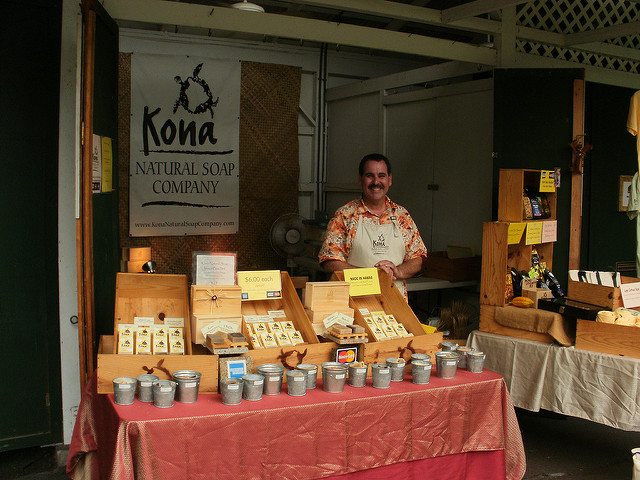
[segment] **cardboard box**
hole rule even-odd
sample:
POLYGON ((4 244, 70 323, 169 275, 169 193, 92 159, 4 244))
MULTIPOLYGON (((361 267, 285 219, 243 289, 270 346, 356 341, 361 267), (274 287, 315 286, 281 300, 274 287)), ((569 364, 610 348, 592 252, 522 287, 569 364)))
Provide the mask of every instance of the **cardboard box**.
POLYGON ((640 358, 640 327, 618 325, 585 320, 577 320, 577 326, 575 348, 585 350, 618 355, 640 358))
POLYGON ((227 286, 191 285, 191 313, 198 315, 225 315, 236 316, 241 314, 241 299, 242 289, 239 285, 227 286))
POLYGON ((448 258, 447 251, 439 251, 435 252, 429 252, 423 265, 422 272, 423 276, 452 281, 460 281, 480 279, 481 275, 481 256, 476 256, 461 258, 448 258))
POLYGON ((531 288, 527 287, 523 287, 522 292, 522 296, 532 299, 534 302, 533 308, 538 308, 538 299, 548 299, 553 298, 553 296, 550 289, 536 288, 538 287, 531 288))

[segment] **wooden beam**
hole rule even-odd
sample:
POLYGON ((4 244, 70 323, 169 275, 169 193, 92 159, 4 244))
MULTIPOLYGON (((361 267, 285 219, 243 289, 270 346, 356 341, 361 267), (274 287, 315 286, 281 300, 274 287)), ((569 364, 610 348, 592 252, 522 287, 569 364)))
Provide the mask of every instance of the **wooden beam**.
POLYGON ((589 31, 565 35, 565 46, 570 46, 602 41, 620 37, 640 34, 640 21, 635 21, 611 26, 589 31))
MULTIPOLYGON (((572 172, 571 179, 571 199, 570 222, 569 251, 569 255, 568 268, 571 270, 580 269, 581 230, 582 224, 582 205, 583 183, 583 174, 582 170, 577 170, 572 172)), ((580 79, 574 80, 573 97, 573 139, 578 140, 581 145, 584 145, 584 80, 580 79)), ((576 154, 574 150, 572 164, 576 164, 576 154)))
POLYGON ((526 3, 530 0, 477 0, 471 2, 465 3, 442 10, 441 17, 443 23, 448 23, 467 18, 475 17, 475 16, 499 10, 524 3, 526 3))
POLYGON ((80 258, 78 262, 78 296, 79 312, 78 319, 80 350, 80 362, 81 386, 82 390, 95 368, 94 355, 94 313, 93 290, 93 236, 92 193, 93 107, 95 52, 96 9, 95 0, 82 0, 82 6, 84 26, 83 33, 82 86, 82 151, 81 206, 77 251, 80 258))

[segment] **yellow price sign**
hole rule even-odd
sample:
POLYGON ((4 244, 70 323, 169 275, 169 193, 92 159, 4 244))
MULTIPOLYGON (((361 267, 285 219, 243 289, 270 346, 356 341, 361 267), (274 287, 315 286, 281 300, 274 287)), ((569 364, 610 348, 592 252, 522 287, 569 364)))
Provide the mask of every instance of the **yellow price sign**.
POLYGON ((508 245, 515 244, 519 244, 521 240, 524 231, 526 227, 526 223, 510 223, 508 229, 508 245))
POLYGON ((555 186, 554 171, 549 171, 543 170, 540 174, 540 179, 539 192, 555 192, 555 186))
POLYGON ((375 295, 381 293, 377 268, 360 268, 358 269, 345 269, 344 272, 345 281, 350 284, 350 296, 375 295))
POLYGON ((276 270, 267 270, 263 271, 237 271, 238 285, 242 287, 242 292, 241 296, 242 300, 248 300, 267 299, 280 298, 282 295, 281 278, 280 271, 276 270))
POLYGON ((526 245, 538 244, 542 242, 542 234, 543 222, 532 222, 527 224, 526 235, 526 242, 525 240, 526 245))

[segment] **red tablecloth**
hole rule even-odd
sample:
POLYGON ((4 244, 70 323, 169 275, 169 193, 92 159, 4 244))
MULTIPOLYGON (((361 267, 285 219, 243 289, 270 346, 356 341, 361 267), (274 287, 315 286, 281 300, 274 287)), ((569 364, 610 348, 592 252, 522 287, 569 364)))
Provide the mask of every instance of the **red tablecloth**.
POLYGON ((85 390, 78 414, 70 447, 67 472, 72 477, 116 480, 135 479, 308 479, 324 478, 377 479, 420 479, 430 475, 439 479, 472 480, 521 479, 525 470, 524 448, 513 406, 501 375, 485 370, 481 375, 459 370, 454 380, 436 378, 434 369, 429 386, 413 385, 408 377, 402 382, 392 382, 390 389, 345 387, 344 393, 334 394, 323 392, 321 384, 302 397, 289 397, 283 385, 283 393, 254 402, 243 400, 239 406, 224 406, 218 394, 201 394, 195 404, 175 403, 171 409, 161 409, 137 400, 130 406, 115 405, 112 395, 97 395, 95 388, 95 375, 85 390))

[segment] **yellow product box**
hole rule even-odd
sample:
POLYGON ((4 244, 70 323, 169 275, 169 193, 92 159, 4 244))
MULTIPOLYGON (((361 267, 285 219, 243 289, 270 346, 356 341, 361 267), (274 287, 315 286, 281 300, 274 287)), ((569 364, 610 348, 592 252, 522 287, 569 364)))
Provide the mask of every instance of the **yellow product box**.
POLYGON ((387 338, 386 334, 384 332, 379 326, 376 326, 372 328, 372 333, 375 338, 377 341, 386 340, 387 338))
POLYGON ((259 337, 264 348, 269 348, 275 347, 279 346, 274 335, 270 333, 266 332, 268 333, 263 333, 259 334, 259 337))
POLYGON ((279 346, 291 346, 292 344, 291 340, 289 336, 286 332, 280 332, 276 334, 275 333, 276 340, 279 346))
POLYGON ((408 337, 413 336, 413 334, 409 333, 406 329, 403 324, 399 323, 397 323, 394 327, 396 331, 400 336, 404 337, 408 337))
POLYGON ((266 323, 261 322, 253 324, 253 330, 255 334, 262 335, 268 333, 269 333, 266 323))
POLYGON ((396 319, 393 314, 388 314, 384 316, 384 317, 387 323, 394 326, 398 324, 397 320, 396 319))
POLYGON ((263 348, 262 344, 258 335, 254 333, 250 333, 249 335, 249 339, 253 349, 258 349, 263 348))
POLYGON ((134 354, 134 340, 132 335, 125 335, 123 336, 119 336, 118 349, 118 354, 134 354))
POLYGON ((173 337, 169 337, 169 354, 174 355, 185 355, 185 344, 183 338, 173 337))
POLYGON ((279 322, 273 321, 275 322, 271 322, 267 323, 267 328, 269 332, 274 334, 275 335, 282 333, 283 331, 282 327, 280 322, 279 322))
POLYGON ((168 342, 168 336, 164 335, 154 334, 152 345, 153 353, 155 355, 164 355, 168 354, 169 349, 168 342))
POLYGON ((399 338, 400 336, 397 332, 392 325, 387 324, 383 327, 381 327, 383 331, 388 338, 399 338))
POLYGON ((135 347, 135 354, 140 355, 151 354, 151 342, 150 337, 142 336, 138 335, 136 338, 135 347))
POLYGON ((281 324, 283 331, 289 332, 293 332, 297 330, 296 329, 292 321, 282 321, 281 324))
POLYGON ((152 328, 147 326, 142 326, 144 327, 138 327, 137 331, 136 332, 136 340, 139 339, 146 339, 150 342, 151 340, 152 328))
POLYGON ((387 327, 387 322, 385 319, 384 315, 377 315, 379 316, 374 316, 374 320, 376 325, 382 328, 384 328, 386 325, 387 327))
POLYGON ((376 326, 376 322, 374 320, 372 316, 363 316, 363 318, 366 324, 372 328, 376 326))
POLYGON ((132 324, 120 324, 117 326, 118 336, 120 338, 124 338, 122 337, 128 336, 132 338, 134 337, 134 334, 137 329, 136 325, 132 324))
POLYGON ((169 337, 170 339, 175 338, 177 338, 184 339, 183 330, 183 328, 179 327, 170 327, 168 331, 169 337))
POLYGON ((292 331, 294 332, 289 332, 289 337, 293 345, 297 345, 303 343, 304 343, 304 339, 299 331, 292 331))

